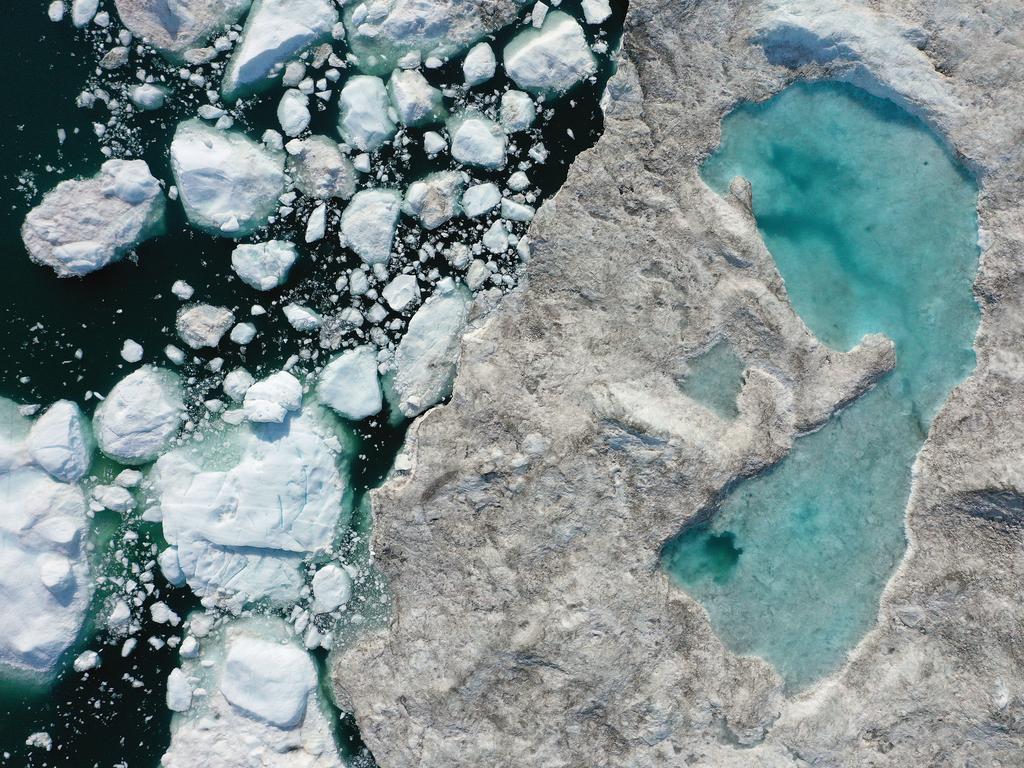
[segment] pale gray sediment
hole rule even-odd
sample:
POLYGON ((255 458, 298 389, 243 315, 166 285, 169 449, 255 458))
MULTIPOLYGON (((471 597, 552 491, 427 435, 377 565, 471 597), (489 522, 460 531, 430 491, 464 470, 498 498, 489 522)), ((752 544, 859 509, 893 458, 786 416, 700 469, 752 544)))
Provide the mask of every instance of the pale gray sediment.
POLYGON ((423 416, 409 432, 412 473, 396 476, 374 495, 374 553, 393 595, 391 621, 333 656, 333 675, 342 705, 351 709, 381 766, 587 766, 1016 765, 1024 748, 1024 670, 1021 650, 1024 476, 1022 259, 1024 158, 1020 136, 1023 13, 1014 2, 871 3, 761 2, 657 3, 633 0, 601 141, 577 159, 562 190, 539 211, 530 232, 534 256, 523 285, 488 314, 471 318, 452 402, 423 416), (662 544, 729 482, 781 458, 796 433, 820 423, 892 364, 891 347, 876 337, 847 355, 820 346, 796 315, 742 200, 722 201, 699 179, 699 163, 718 142, 721 117, 740 101, 765 98, 798 77, 842 77, 903 103, 934 126, 978 175, 982 254, 975 290, 982 312, 976 370, 949 398, 918 458, 906 524, 910 549, 882 599, 878 623, 839 672, 795 698, 785 695, 781 679, 760 659, 736 657, 717 639, 702 607, 670 582, 658 563, 662 544), (675 385, 684 360, 724 336, 751 367, 735 423, 709 421, 675 385))

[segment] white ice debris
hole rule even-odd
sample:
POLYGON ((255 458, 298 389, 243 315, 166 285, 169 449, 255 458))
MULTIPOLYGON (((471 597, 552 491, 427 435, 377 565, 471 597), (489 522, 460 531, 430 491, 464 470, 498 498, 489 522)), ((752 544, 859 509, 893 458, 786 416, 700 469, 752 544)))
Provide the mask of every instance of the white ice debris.
POLYGON ((503 167, 506 159, 507 138, 503 128, 480 113, 469 111, 452 118, 448 124, 448 132, 452 138, 451 153, 454 158, 463 164, 493 169, 503 167))
POLYGON ((166 547, 160 554, 158 558, 158 562, 162 574, 167 581, 174 586, 181 586, 185 584, 185 575, 181 568, 177 555, 177 549, 174 547, 166 547))
POLYGON ((508 232, 501 220, 494 221, 482 238, 482 243, 486 249, 492 253, 499 254, 505 252, 508 247, 508 232))
POLYGON ((464 174, 452 171, 443 171, 430 174, 423 179, 412 184, 407 190, 402 210, 407 214, 418 219, 425 229, 432 230, 442 225, 458 214, 460 207, 460 200, 466 180, 464 174))
POLYGON ((48 18, 49 18, 51 22, 57 23, 63 20, 66 11, 66 7, 63 0, 52 0, 47 9, 48 18))
POLYGON ((524 91, 510 90, 502 95, 500 106, 500 123, 508 132, 513 133, 529 129, 536 118, 536 109, 532 98, 524 91))
POLYGON ((294 140, 285 145, 288 153, 288 171, 293 180, 295 188, 304 195, 318 199, 339 198, 347 200, 355 193, 356 177, 352 162, 343 155, 337 143, 327 137, 316 135, 304 140, 294 140))
POLYGON ((287 62, 308 47, 329 37, 338 20, 336 7, 332 0, 255 0, 246 21, 241 40, 228 62, 222 85, 222 92, 225 98, 232 99, 246 92, 257 90, 270 84, 287 62))
POLYGON ((0 625, 5 629, 0 635, 0 669, 19 676, 46 677, 54 671, 61 656, 77 639, 92 592, 85 552, 86 502, 78 486, 59 482, 29 463, 28 452, 22 443, 25 436, 26 423, 13 403, 1 401, 0 408, 4 413, 2 441, 13 449, 0 470, 0 625))
POLYGON ((398 117, 399 122, 406 126, 418 127, 443 122, 447 116, 447 111, 444 106, 441 92, 429 84, 424 76, 418 70, 395 70, 388 81, 388 92, 398 117))
POLYGON ((230 340, 235 343, 242 346, 249 344, 254 339, 257 334, 257 329, 252 323, 242 322, 235 325, 232 329, 229 335, 230 340))
POLYGON ((102 165, 100 173, 89 179, 63 181, 45 195, 42 200, 27 216, 21 230, 22 238, 32 260, 52 268, 60 277, 85 275, 121 258, 142 241, 162 231, 165 202, 159 183, 143 160, 109 160, 102 165))
POLYGON ((77 656, 73 663, 73 669, 77 672, 82 673, 100 666, 100 658, 97 652, 90 650, 86 650, 77 656))
POLYGON ((299 411, 302 399, 302 387, 299 381, 291 374, 285 371, 279 371, 251 385, 244 396, 243 408, 246 418, 252 422, 282 423, 289 412, 299 411))
POLYGON ((586 21, 588 25, 599 25, 612 15, 609 0, 582 0, 582 7, 586 21))
POLYGON ((231 267, 242 281, 253 288, 263 291, 270 290, 279 286, 285 282, 289 272, 298 257, 297 249, 291 242, 273 240, 261 243, 237 245, 231 254, 231 267))
POLYGON ((182 658, 181 677, 196 686, 188 709, 173 716, 171 744, 160 763, 165 768, 343 768, 320 697, 314 663, 296 641, 288 623, 279 618, 250 618, 233 621, 203 642, 201 655, 182 658), (197 695, 200 687, 206 695, 197 695))
POLYGON ((318 399, 343 417, 356 421, 379 413, 382 407, 382 395, 378 377, 376 353, 372 346, 366 345, 342 353, 332 359, 320 374, 317 390, 318 399))
POLYGON ((143 366, 119 381, 96 410, 93 419, 93 428, 98 445, 104 454, 124 464, 135 465, 148 463, 164 451, 175 436, 181 423, 184 408, 182 387, 178 376, 172 372, 152 366, 143 366))
POLYGON ((322 323, 322 319, 319 314, 307 307, 295 303, 291 303, 284 306, 282 310, 291 326, 297 331, 302 332, 310 332, 319 329, 322 323))
POLYGON ((380 292, 383 298, 394 311, 401 311, 419 300, 420 292, 416 276, 409 274, 401 274, 392 279, 380 292))
POLYGON ((168 709, 173 712, 184 712, 190 709, 194 692, 188 678, 181 670, 176 668, 168 675, 166 693, 166 704, 168 709))
POLYGON ((506 198, 501 200, 501 214, 502 218, 509 221, 522 222, 528 222, 532 220, 535 214, 535 209, 531 206, 524 204, 506 198))
POLYGON ((176 280, 172 285, 171 292, 178 298, 182 300, 188 300, 194 295, 194 288, 186 282, 182 280, 176 280))
POLYGON ((439 402, 450 393, 456 372, 461 339, 468 312, 469 300, 462 290, 453 290, 445 294, 436 294, 427 300, 410 321, 407 333, 402 339, 395 353, 396 376, 394 386, 399 399, 399 409, 408 417, 414 417, 439 402))
POLYGON ((215 234, 241 237, 264 225, 278 207, 278 197, 284 190, 284 153, 268 150, 262 145, 237 132, 219 130, 198 120, 189 120, 178 125, 171 146, 171 165, 180 198, 190 222, 215 234))
POLYGON ((402 194, 396 190, 382 189, 368 189, 356 193, 341 215, 341 228, 342 244, 349 246, 366 264, 387 263, 390 257, 396 228, 402 205, 402 194))
POLYGON ((534 5, 531 11, 531 23, 534 28, 538 28, 542 27, 544 21, 550 6, 540 0, 538 0, 534 5))
POLYGON ((462 195, 462 205, 465 215, 471 218, 476 218, 488 212, 500 204, 502 198, 499 188, 494 184, 490 182, 471 186, 462 195))
POLYGON ((337 440, 317 418, 315 409, 306 409, 283 425, 246 423, 206 435, 204 440, 161 456, 152 475, 163 515, 164 536, 175 549, 177 561, 190 587, 200 596, 219 605, 236 605, 265 598, 286 605, 297 600, 303 584, 302 559, 331 545, 336 529, 348 516, 343 504, 344 480, 338 469, 337 440))
POLYGON ((469 86, 476 86, 489 80, 494 76, 496 68, 496 61, 494 52, 490 45, 484 41, 474 46, 469 52, 465 58, 462 65, 465 83, 469 86))
POLYGON ((352 578, 344 568, 333 564, 328 564, 318 569, 313 578, 312 585, 314 598, 313 609, 314 613, 329 613, 347 603, 351 597, 352 591, 352 578))
POLYGON ((136 363, 142 360, 144 351, 141 345, 131 339, 126 339, 123 343, 120 354, 125 361, 131 363, 136 363))
POLYGON ((251 0, 175 0, 160 2, 152 0, 115 0, 118 15, 126 27, 137 36, 143 38, 161 52, 177 60, 188 50, 200 46, 217 31, 236 22, 249 7, 251 0))
POLYGON ((529 91, 551 93, 563 93, 582 80, 595 74, 597 70, 596 60, 588 44, 582 28, 577 21, 564 12, 554 11, 549 13, 540 29, 530 28, 519 33, 504 49, 504 65, 507 73, 518 86, 529 91))
POLYGON ((296 137, 308 128, 311 118, 308 102, 308 96, 297 89, 288 89, 281 98, 277 110, 277 117, 283 132, 290 137, 296 137))
POLYGON ((429 155, 434 155, 444 151, 447 147, 447 143, 443 136, 434 131, 428 131, 424 133, 423 139, 424 151, 429 155))
POLYGON ((55 403, 35 420, 28 434, 26 444, 32 460, 56 479, 68 483, 78 482, 88 471, 94 445, 89 423, 76 404, 65 399, 55 403))
POLYGON ((240 402, 244 399, 245 394, 255 381, 254 377, 244 368, 238 368, 229 372, 225 377, 222 387, 226 395, 232 400, 236 402, 240 402))
POLYGON ((176 328, 179 336, 191 349, 200 349, 206 347, 216 347, 225 333, 229 330, 234 323, 234 315, 229 309, 205 304, 199 304, 179 309, 176 320, 176 328))
POLYGON ((72 22, 76 28, 81 28, 87 26, 93 19, 96 15, 98 10, 98 0, 73 0, 71 12, 72 22))
POLYGON ((145 111, 150 111, 159 109, 163 107, 167 97, 167 90, 161 87, 146 83, 132 87, 129 93, 129 97, 133 105, 139 109, 145 111))
POLYGON ((363 151, 370 152, 374 151, 395 134, 396 126, 389 113, 389 100, 384 82, 379 77, 358 75, 349 79, 341 90, 340 96, 338 129, 345 141, 363 151))
POLYGON ((327 211, 326 204, 322 203, 313 209, 307 220, 307 224, 304 236, 304 241, 308 244, 321 240, 324 236, 326 231, 326 219, 327 211))

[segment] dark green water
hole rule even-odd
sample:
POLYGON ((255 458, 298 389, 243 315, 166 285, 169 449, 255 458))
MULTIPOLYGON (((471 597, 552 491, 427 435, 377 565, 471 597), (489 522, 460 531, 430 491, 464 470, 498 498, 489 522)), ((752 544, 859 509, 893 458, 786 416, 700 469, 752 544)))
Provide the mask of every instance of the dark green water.
MULTIPOLYGON (((74 399, 90 414, 95 403, 86 393, 103 393, 133 368, 119 357, 122 342, 128 337, 144 345, 146 361, 169 366, 161 351, 168 342, 183 347, 172 329, 180 301, 169 292, 174 280, 184 279, 196 289, 194 300, 231 307, 239 321, 249 319, 249 306, 258 301, 270 314, 254 320, 261 333, 244 351, 226 341, 218 350, 201 352, 180 371, 203 380, 203 364, 217 355, 225 359, 224 371, 243 365, 257 376, 278 369, 289 356, 317 346, 300 341, 271 303, 297 299, 326 313, 337 274, 359 263, 354 255, 337 247, 333 232, 312 247, 298 244, 302 255, 283 288, 259 294, 238 281, 229 267, 233 242, 189 229, 178 203, 168 203, 167 234, 139 246, 136 256, 81 279, 59 280, 50 269, 31 264, 20 241, 20 226, 28 210, 62 179, 95 175, 104 159, 91 123, 106 122, 110 112, 99 102, 92 110, 75 107, 75 97, 95 75, 98 33, 74 30, 68 21, 55 25, 46 18, 46 2, 31 0, 7 8, 7 34, 0 55, 8 79, 0 126, 0 175, 4 191, 0 228, 6 271, 0 286, 1 394, 22 403, 48 403, 60 398, 74 399), (63 146, 57 140, 58 127, 69 134, 63 146)), ((69 652, 63 672, 52 686, 40 689, 0 685, 0 766, 132 767, 156 766, 170 739, 170 714, 164 706, 166 676, 177 664, 177 652, 169 647, 155 650, 145 645, 145 637, 173 635, 166 626, 144 625, 136 651, 124 660, 103 631, 87 630, 82 645, 69 652), (84 675, 69 671, 71 659, 86 647, 101 651, 103 666, 84 675), (27 735, 46 730, 55 742, 53 752, 24 747, 27 735)), ((541 201, 561 187, 573 157, 596 141, 604 126, 598 102, 613 65, 603 56, 600 76, 544 109, 530 140, 515 139, 519 158, 538 139, 551 153, 547 164, 529 171, 541 201)), ((383 416, 354 425, 359 442, 350 477, 356 510, 348 538, 351 556, 365 559, 372 518, 365 495, 387 476, 408 427, 406 420, 390 421, 383 416)), ((115 156, 142 157, 158 178, 173 184, 168 161, 169 140, 178 121, 193 116, 198 101, 179 86, 164 110, 132 119, 107 134, 115 156)), ((93 531, 100 574, 115 573, 114 554, 122 549, 134 563, 152 558, 151 546, 163 546, 159 526, 104 514, 93 531), (120 539, 130 529, 140 537, 127 549, 120 539)), ((428 172, 453 165, 415 153, 404 161, 388 148, 379 158, 392 166, 389 185, 402 186, 428 172)), ((277 90, 246 105, 235 126, 257 137, 266 127, 276 128, 277 90)), ((372 764, 350 717, 339 715, 338 738, 342 755, 372 764)), ((183 617, 198 604, 189 591, 166 585, 157 568, 155 595, 183 617)), ((312 131, 335 137, 336 101, 313 116, 312 131)), ((474 90, 470 106, 487 109, 493 102, 485 95, 506 83, 500 65, 495 80, 474 90)), ((626 3, 617 2, 605 36, 612 51, 618 45, 626 3)), ((154 57, 145 57, 108 80, 129 82, 136 66, 171 72, 154 57)), ((427 75, 432 82, 461 82, 460 60, 427 75)), ((250 238, 291 237, 296 226, 288 224, 250 238)), ((442 240, 458 240, 462 224, 453 223, 439 233, 442 240)), ((499 52, 516 31, 510 28, 493 36, 499 52)), ((100 585, 95 602, 97 617, 110 588, 100 585)), ((582 18, 578 0, 567 0, 562 8, 582 18)), ((500 172, 474 172, 476 180, 499 179, 500 172)), ((451 272, 440 256, 425 265, 451 272)), ((215 378, 207 375, 211 397, 220 395, 215 378)), ((413 231, 410 221, 402 222, 399 239, 413 231)), ((409 131, 415 147, 423 131, 409 131)), ((293 220, 305 222, 306 205, 293 220)), ((326 653, 317 654, 322 671, 326 653)))
POLYGON ((797 84, 764 103, 741 106, 724 120, 722 145, 702 169, 705 180, 722 195, 737 174, 752 182, 754 211, 760 231, 782 275, 795 309, 818 338, 835 349, 849 350, 867 333, 882 332, 896 343, 897 367, 873 389, 833 417, 820 431, 798 438, 790 454, 773 469, 736 486, 695 526, 685 530, 665 548, 665 562, 671 574, 707 608, 718 635, 737 653, 761 655, 774 665, 791 689, 801 688, 835 669, 875 621, 879 596, 905 551, 904 514, 911 486, 911 468, 937 411, 952 389, 974 368, 973 341, 980 315, 970 290, 978 263, 977 185, 927 127, 894 104, 842 83, 797 84))

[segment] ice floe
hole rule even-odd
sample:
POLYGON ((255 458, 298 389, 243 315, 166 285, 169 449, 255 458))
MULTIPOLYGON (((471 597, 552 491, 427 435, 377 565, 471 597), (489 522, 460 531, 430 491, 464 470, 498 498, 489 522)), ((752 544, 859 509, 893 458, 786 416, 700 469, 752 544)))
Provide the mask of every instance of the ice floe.
POLYGON ((237 245, 232 252, 231 265, 233 270, 244 283, 258 290, 267 291, 282 285, 287 279, 288 274, 298 257, 297 249, 291 242, 273 240, 261 243, 237 245))
POLYGON ((401 193, 395 190, 381 189, 370 189, 356 193, 343 212, 341 218, 341 228, 342 244, 348 246, 367 264, 387 263, 391 255, 394 238, 403 200, 401 193))
POLYGON ((412 183, 406 193, 402 210, 407 214, 418 219, 425 229, 433 230, 452 219, 460 210, 460 200, 467 177, 462 173, 450 171, 443 171, 427 175, 423 180, 412 183))
POLYGON ((507 137, 501 126, 487 118, 481 113, 469 111, 452 118, 448 124, 448 130, 451 137, 451 153, 453 158, 466 165, 494 169, 503 167, 506 161, 507 137))
POLYGON ((540 29, 528 29, 520 32, 504 49, 504 67, 509 76, 521 88, 534 92, 561 93, 597 72, 597 63, 579 23, 569 15, 560 11, 549 12, 540 29))
POLYGON ((124 464, 135 465, 149 463, 168 447, 180 428, 184 408, 183 391, 179 377, 172 372, 152 366, 143 366, 119 381, 97 408, 93 417, 93 428, 97 443, 104 454, 124 464))
POLYGON ((389 113, 390 105, 387 90, 383 81, 379 77, 358 75, 349 79, 340 91, 338 130, 345 141, 363 151, 372 152, 395 135, 396 125, 389 113))
POLYGON ((369 345, 364 345, 337 355, 326 365, 320 375, 316 392, 319 400, 345 418, 357 421, 379 413, 382 407, 382 395, 378 377, 378 365, 375 349, 369 345))
POLYGON ((346 200, 353 196, 356 186, 356 175, 351 160, 342 153, 337 143, 326 136, 315 135, 306 139, 289 141, 285 148, 288 153, 287 167, 296 189, 304 195, 318 199, 338 198, 346 200))

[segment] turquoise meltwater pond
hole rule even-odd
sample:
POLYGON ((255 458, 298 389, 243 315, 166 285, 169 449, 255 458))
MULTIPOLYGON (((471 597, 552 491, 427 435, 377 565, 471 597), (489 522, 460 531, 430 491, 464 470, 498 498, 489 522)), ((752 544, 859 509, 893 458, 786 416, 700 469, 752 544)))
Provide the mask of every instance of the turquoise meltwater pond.
POLYGON ((896 343, 897 366, 876 388, 833 417, 818 431, 797 440, 790 455, 768 472, 737 485, 705 524, 685 529, 665 548, 665 564, 675 579, 707 608, 717 633, 735 653, 760 655, 773 664, 793 691, 834 670, 875 621, 880 594, 905 551, 904 514, 910 492, 912 467, 936 413, 952 389, 970 373, 975 361, 972 345, 980 316, 971 289, 978 262, 977 186, 929 127, 894 104, 841 82, 796 84, 764 103, 741 106, 724 120, 722 145, 702 169, 707 184, 723 195, 736 175, 750 179, 757 225, 784 279, 795 309, 818 338, 835 349, 849 350, 867 333, 882 332, 896 343))

